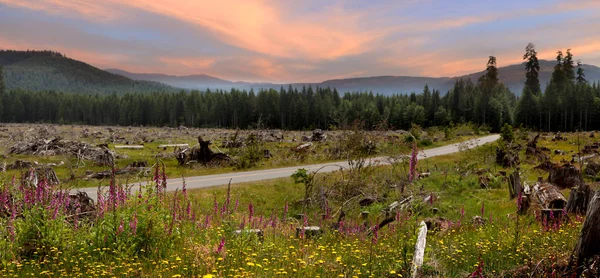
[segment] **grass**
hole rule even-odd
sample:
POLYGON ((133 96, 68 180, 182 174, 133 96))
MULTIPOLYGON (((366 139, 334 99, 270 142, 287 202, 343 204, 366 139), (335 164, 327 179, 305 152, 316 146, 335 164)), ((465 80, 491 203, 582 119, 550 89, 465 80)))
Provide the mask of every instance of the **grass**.
MULTIPOLYGON (((517 201, 509 199, 505 180, 497 175, 500 170, 509 171, 493 164, 495 145, 487 145, 475 149, 445 156, 435 157, 419 162, 419 171, 431 171, 430 177, 406 183, 406 163, 364 169, 355 174, 347 173, 316 174, 313 186, 314 196, 327 192, 329 201, 325 207, 319 205, 307 206, 303 202, 305 186, 288 178, 225 186, 163 194, 153 183, 137 192, 137 187, 126 200, 111 204, 110 197, 101 202, 96 218, 74 220, 62 203, 51 198, 25 201, 25 194, 6 180, 3 184, 2 197, 9 193, 22 203, 3 201, 9 216, 0 218, 0 243, 0 276, 86 276, 239 277, 406 277, 411 275, 411 265, 418 224, 425 219, 441 225, 428 232, 423 275, 430 277, 464 277, 479 271, 484 277, 508 277, 526 275, 538 277, 558 275, 574 247, 583 219, 572 215, 569 222, 561 225, 544 225, 533 212, 526 215, 516 215, 517 201), (397 212, 394 222, 375 232, 372 228, 385 217, 382 209, 392 202, 411 194, 416 201, 409 209, 397 212), (380 201, 362 208, 356 200, 335 194, 354 182, 365 195, 376 197, 380 201), (296 235, 296 226, 317 225, 326 231, 320 236, 296 235), (480 188, 477 172, 491 176, 489 188, 480 188), (249 232, 238 234, 234 231, 259 228, 265 232, 263 238, 249 232), (330 228, 343 209, 346 217, 338 229, 330 228), (10 217, 13 206, 24 213, 25 217, 10 217), (472 219, 478 215, 487 221, 484 225, 473 224, 472 219), (370 212, 366 218, 360 216, 363 211, 370 212), (421 201, 429 196, 431 201, 421 201)), ((568 135, 568 141, 556 143, 543 140, 539 144, 552 148, 568 148, 576 136, 568 135)), ((522 167, 528 180, 532 181, 528 172, 533 163, 524 163, 522 167)))
MULTIPOLYGON (((267 169, 341 161, 345 158, 332 154, 332 151, 341 147, 342 137, 352 131, 334 131, 330 137, 336 137, 325 142, 315 142, 312 150, 305 154, 299 154, 291 150, 300 143, 289 141, 280 142, 265 142, 261 144, 261 149, 269 149, 274 158, 260 160, 257 164, 250 168, 240 168, 235 165, 223 167, 207 167, 197 164, 179 166, 175 158, 160 158, 173 154, 174 148, 163 149, 157 147, 162 144, 188 144, 192 147, 198 143, 195 134, 200 134, 206 138, 213 138, 212 150, 227 153, 236 159, 244 154, 245 149, 234 149, 220 148, 223 138, 210 134, 233 134, 234 131, 220 130, 194 129, 189 132, 173 131, 163 138, 158 138, 151 142, 144 143, 144 149, 114 149, 114 145, 122 145, 126 143, 109 143, 108 147, 124 158, 116 159, 116 168, 124 168, 133 162, 142 161, 152 165, 156 163, 164 163, 169 177, 186 177, 227 173, 241 171, 267 169)), ((106 184, 106 181, 83 178, 89 173, 110 170, 110 167, 95 166, 92 161, 78 161, 74 158, 63 155, 47 157, 30 155, 9 155, 3 162, 10 164, 17 160, 30 161, 36 161, 43 164, 64 162, 65 165, 53 167, 64 188, 76 188, 95 187, 106 184)), ((377 150, 370 156, 391 155, 408 153, 410 149, 410 143, 406 142, 407 135, 395 133, 387 137, 383 131, 364 132, 364 138, 375 142, 377 150)), ((476 135, 470 126, 456 126, 450 138, 445 138, 444 133, 436 128, 431 128, 426 132, 417 130, 424 133, 423 137, 427 143, 421 148, 433 148, 464 141, 482 136, 476 135)), ((93 145, 105 143, 105 139, 96 138, 92 136, 85 138, 81 137, 82 130, 103 131, 99 128, 86 126, 77 127, 59 126, 53 128, 57 129, 55 136, 60 136, 69 140, 81 140, 93 145)), ((119 134, 123 134, 126 141, 135 145, 140 136, 151 136, 162 132, 160 128, 122 128, 119 134)), ((135 182, 149 179, 149 173, 140 173, 135 175, 124 175, 117 178, 122 182, 135 182)), ((19 134, 29 130, 40 129, 44 130, 45 125, 25 125, 12 128, 13 132, 19 134)), ((17 141, 21 141, 26 139, 11 134, 14 140, 5 143, 4 151, 17 141)), ((286 138, 301 138, 301 132, 290 131, 284 133, 286 138)), ((23 170, 8 170, 6 175, 20 177, 23 170)))

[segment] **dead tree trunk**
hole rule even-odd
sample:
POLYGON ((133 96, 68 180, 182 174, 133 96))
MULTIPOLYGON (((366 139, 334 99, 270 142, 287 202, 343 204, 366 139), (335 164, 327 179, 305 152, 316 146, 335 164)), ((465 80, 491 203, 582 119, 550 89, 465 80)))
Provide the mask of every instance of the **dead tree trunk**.
POLYGON ((588 262, 593 256, 600 253, 600 191, 597 191, 592 198, 589 204, 585 219, 575 252, 577 257, 577 273, 580 274, 587 268, 588 262))
POLYGON ((508 185, 509 189, 509 193, 510 199, 512 199, 516 197, 522 190, 520 179, 519 171, 518 167, 509 177, 509 181, 508 185))
POLYGON ((579 186, 571 189, 571 190, 567 204, 566 209, 568 213, 575 213, 581 215, 586 213, 588 205, 592 196, 592 191, 588 184, 583 184, 579 186))

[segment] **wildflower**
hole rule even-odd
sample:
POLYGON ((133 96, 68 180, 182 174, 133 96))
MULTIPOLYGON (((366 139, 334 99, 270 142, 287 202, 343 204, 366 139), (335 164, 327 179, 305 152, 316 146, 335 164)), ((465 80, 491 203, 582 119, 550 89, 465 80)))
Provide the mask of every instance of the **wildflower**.
POLYGON ((137 217, 137 213, 134 213, 133 217, 129 224, 132 234, 134 235, 136 234, 138 221, 137 217))
POLYGON ((250 203, 248 207, 249 211, 249 216, 248 221, 249 223, 253 221, 252 220, 254 212, 254 208, 251 202, 250 203))
POLYGON ((416 169, 418 152, 416 144, 416 142, 414 142, 413 145, 411 156, 409 164, 409 181, 411 181, 412 182, 416 174, 416 169))
POLYGON ((482 202, 481 213, 482 218, 484 215, 485 209, 484 202, 482 202))
POLYGON ((123 232, 124 230, 123 224, 123 220, 122 218, 118 227, 117 234, 117 235, 123 232))
POLYGON ((225 238, 224 236, 221 240, 219 245, 217 249, 217 253, 221 253, 221 251, 222 251, 225 244, 225 238))

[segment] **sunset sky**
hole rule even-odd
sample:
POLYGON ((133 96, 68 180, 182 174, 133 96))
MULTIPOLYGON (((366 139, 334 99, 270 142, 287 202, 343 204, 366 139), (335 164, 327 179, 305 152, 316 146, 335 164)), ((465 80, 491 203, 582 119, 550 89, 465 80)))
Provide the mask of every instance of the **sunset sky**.
POLYGON ((283 82, 305 82, 347 77, 389 75, 434 76, 455 76, 484 69, 488 55, 496 55, 500 66, 519 63, 528 42, 536 44, 540 59, 554 59, 556 50, 571 48, 576 60, 600 66, 600 0, 559 1, 541 0, 466 0, 462 1, 406 0, 299 1, 223 0, 212 1, 140 0, 0 0, 0 49, 51 49, 101 68, 117 68, 133 72, 160 73, 181 75, 206 74, 231 80, 283 82))

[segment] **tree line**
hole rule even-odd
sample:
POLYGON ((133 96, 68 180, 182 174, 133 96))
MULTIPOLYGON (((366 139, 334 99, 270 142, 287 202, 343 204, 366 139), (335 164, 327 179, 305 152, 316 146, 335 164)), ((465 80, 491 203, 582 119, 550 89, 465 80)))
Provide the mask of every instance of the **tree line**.
POLYGON ((0 122, 38 122, 68 124, 111 125, 176 126, 246 128, 259 124, 270 128, 293 129, 304 129, 342 127, 356 120, 364 121, 366 127, 374 128, 378 127, 408 129, 413 123, 425 127, 471 122, 498 131, 505 123, 518 125, 537 130, 562 131, 600 129, 600 85, 587 83, 582 67, 576 67, 570 49, 565 54, 558 52, 552 78, 543 93, 538 80, 539 66, 534 44, 529 44, 524 55, 526 74, 525 88, 519 98, 498 80, 497 58, 490 56, 484 74, 476 81, 458 79, 451 90, 443 94, 437 90, 432 90, 426 85, 421 94, 395 95, 388 96, 367 92, 339 94, 335 88, 305 87, 300 89, 291 87, 274 90, 246 91, 234 89, 227 91, 219 90, 141 93, 81 94, 47 91, 7 90, 0 76, 0 122))

